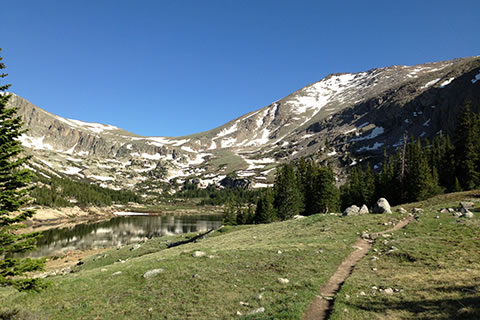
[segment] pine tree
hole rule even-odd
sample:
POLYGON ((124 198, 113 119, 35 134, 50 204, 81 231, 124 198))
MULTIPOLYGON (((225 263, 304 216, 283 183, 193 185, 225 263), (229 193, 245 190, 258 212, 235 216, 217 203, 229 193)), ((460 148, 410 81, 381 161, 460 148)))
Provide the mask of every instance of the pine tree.
POLYGON ((317 213, 338 212, 340 208, 340 194, 338 189, 335 184, 335 176, 333 170, 329 167, 317 167, 314 174, 313 179, 313 188, 312 192, 313 196, 313 206, 310 210, 311 213, 317 213))
POLYGON ((472 112, 469 105, 467 104, 461 114, 456 126, 455 141, 456 176, 457 176, 464 190, 470 190, 476 187, 480 186, 480 140, 479 125, 478 115, 472 112))
MULTIPOLYGON (((0 85, 0 286, 12 285, 19 290, 38 290, 44 287, 40 279, 18 278, 27 272, 39 270, 44 266, 44 260, 38 259, 25 259, 11 258, 14 254, 26 252, 35 248, 35 241, 39 234, 31 234, 17 235, 13 232, 24 225, 20 224, 35 213, 31 210, 22 209, 29 201, 28 197, 30 178, 29 170, 23 169, 29 158, 22 155, 22 147, 18 137, 26 131, 21 129, 23 124, 20 117, 16 115, 17 108, 6 107, 11 95, 6 92, 11 85, 0 85)), ((0 69, 4 69, 5 67, 0 56, 0 69)), ((1 73, 0 80, 8 75, 1 73)))
POLYGON ((237 218, 235 205, 233 200, 231 199, 230 199, 225 206, 222 219, 222 223, 226 225, 236 225, 237 223, 237 218))
POLYGON ((271 188, 267 188, 263 194, 258 198, 257 205, 255 213, 254 222, 258 224, 263 223, 269 223, 275 221, 277 217, 277 215, 273 204, 274 200, 273 190, 271 188))
POLYGON ((300 213, 302 207, 301 196, 298 185, 298 179, 293 164, 284 164, 277 169, 274 187, 274 205, 277 210, 277 215, 280 220, 287 220, 300 213))

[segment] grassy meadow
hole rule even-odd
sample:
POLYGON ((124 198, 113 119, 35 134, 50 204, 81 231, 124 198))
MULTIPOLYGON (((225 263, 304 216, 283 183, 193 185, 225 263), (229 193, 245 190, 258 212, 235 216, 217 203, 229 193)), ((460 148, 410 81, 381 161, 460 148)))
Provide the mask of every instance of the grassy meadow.
POLYGON ((11 289, 0 289, 3 311, 17 309, 27 318, 50 319, 243 319, 300 319, 321 285, 326 281, 345 257, 353 250, 352 245, 360 233, 365 230, 378 231, 385 229, 384 222, 401 219, 395 215, 370 215, 358 217, 345 217, 317 215, 302 219, 254 226, 226 227, 197 243, 166 249, 166 242, 176 240, 168 237, 152 239, 133 251, 131 245, 120 250, 114 249, 85 260, 83 265, 76 267, 77 272, 50 278, 51 286, 42 293, 18 293, 11 289), (142 278, 146 271, 160 268, 164 271, 149 279, 142 278), (194 258, 191 254, 197 250, 205 252, 205 257, 194 258), (247 314, 261 307, 265 308, 265 312, 252 315, 247 314), (288 285, 279 283, 278 278, 289 279, 288 285))
MULTIPOLYGON (((301 219, 262 225, 225 227, 198 242, 168 249, 165 245, 193 235, 174 236, 152 239, 139 246, 129 246, 111 250, 85 259, 83 264, 75 267, 75 273, 47 278, 51 283, 49 288, 40 293, 20 293, 11 288, 0 288, 1 311, 5 314, 13 310, 18 311, 15 319, 300 319, 322 286, 348 254, 355 250, 352 246, 361 233, 383 231, 406 216, 395 213, 391 215, 368 215, 343 217, 319 214, 301 219), (142 276, 151 269, 163 269, 157 275, 146 279, 142 276), (195 250, 206 254, 201 257, 193 257, 195 250), (279 278, 289 279, 289 283, 279 283, 279 278), (251 313, 260 308, 265 308, 261 313, 251 313)), ((420 203, 404 205, 403 208, 423 207, 425 212, 403 229, 379 237, 367 256, 360 261, 339 292, 330 319, 480 319, 480 212, 476 211, 473 219, 457 218, 448 213, 438 213, 439 208, 457 207, 460 200, 467 199, 480 200, 480 191, 440 196, 420 203)))
POLYGON ((476 320, 480 319, 480 211, 479 207, 480 191, 443 195, 423 202, 404 206, 404 208, 421 207, 425 208, 425 212, 403 229, 395 232, 389 236, 379 238, 369 253, 356 267, 351 277, 347 279, 337 297, 330 319, 433 319, 440 320, 455 319, 476 320), (447 207, 458 207, 459 201, 466 199, 477 201, 473 219, 457 218, 450 213, 440 213, 439 209, 447 207), (393 288, 393 293, 384 290, 393 288))

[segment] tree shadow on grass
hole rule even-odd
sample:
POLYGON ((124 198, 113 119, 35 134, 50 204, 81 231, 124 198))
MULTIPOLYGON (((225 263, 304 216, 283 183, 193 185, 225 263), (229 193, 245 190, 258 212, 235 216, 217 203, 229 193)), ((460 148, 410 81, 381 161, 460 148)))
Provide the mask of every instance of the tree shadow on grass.
POLYGON ((428 291, 433 292, 432 296, 435 297, 437 291, 439 295, 446 294, 459 294, 463 297, 458 299, 452 298, 411 299, 405 299, 401 301, 390 301, 386 299, 379 299, 379 301, 360 304, 351 303, 352 307, 367 311, 374 312, 380 314, 402 312, 402 319, 412 319, 425 320, 429 319, 442 320, 458 319, 465 320, 480 320, 480 286, 452 286, 450 287, 433 287, 428 291), (409 312, 410 316, 403 316, 409 312))

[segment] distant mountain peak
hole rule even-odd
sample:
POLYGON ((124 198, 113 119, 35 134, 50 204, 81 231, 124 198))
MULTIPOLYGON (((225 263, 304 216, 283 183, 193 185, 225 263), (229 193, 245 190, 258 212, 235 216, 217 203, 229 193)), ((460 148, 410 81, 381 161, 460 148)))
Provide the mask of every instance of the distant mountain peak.
POLYGON ((412 66, 394 66, 353 73, 335 73, 304 87, 269 105, 240 117, 212 130, 184 137, 143 137, 111 125, 68 119, 50 113, 13 94, 10 103, 20 108, 20 112, 29 131, 21 137, 22 144, 34 154, 32 167, 48 175, 63 175, 90 180, 105 187, 139 189, 146 194, 162 191, 157 182, 167 182, 172 179, 183 180, 194 177, 203 187, 210 183, 219 183, 227 174, 235 172, 238 177, 250 181, 253 187, 265 186, 272 182, 275 166, 280 162, 313 155, 319 160, 335 164, 340 173, 345 172, 350 166, 357 165, 364 159, 379 161, 384 149, 393 150, 400 145, 405 132, 421 138, 430 138, 439 133, 451 131, 459 108, 469 100, 477 110, 480 99, 480 57, 471 57, 412 66))

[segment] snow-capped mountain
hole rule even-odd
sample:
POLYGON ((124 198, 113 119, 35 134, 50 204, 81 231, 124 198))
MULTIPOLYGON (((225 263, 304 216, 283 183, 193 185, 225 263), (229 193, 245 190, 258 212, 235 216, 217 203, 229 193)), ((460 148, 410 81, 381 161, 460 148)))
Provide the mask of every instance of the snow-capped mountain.
POLYGON ((32 169, 42 168, 41 174, 70 176, 89 179, 104 186, 117 189, 126 188, 149 190, 156 188, 154 182, 176 179, 180 181, 193 177, 202 185, 219 182, 232 172, 250 182, 252 187, 261 187, 271 183, 275 166, 280 162, 314 154, 321 159, 335 163, 339 169, 354 165, 366 158, 377 160, 385 148, 390 151, 400 145, 405 134, 426 138, 445 132, 451 132, 460 107, 468 103, 476 110, 480 110, 480 56, 413 66, 395 66, 356 73, 332 74, 263 108, 240 117, 210 131, 184 137, 142 137, 113 126, 67 119, 52 114, 15 95, 9 100, 11 104, 20 107, 20 112, 29 131, 21 137, 22 144, 34 154, 32 169))

